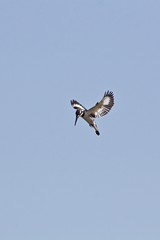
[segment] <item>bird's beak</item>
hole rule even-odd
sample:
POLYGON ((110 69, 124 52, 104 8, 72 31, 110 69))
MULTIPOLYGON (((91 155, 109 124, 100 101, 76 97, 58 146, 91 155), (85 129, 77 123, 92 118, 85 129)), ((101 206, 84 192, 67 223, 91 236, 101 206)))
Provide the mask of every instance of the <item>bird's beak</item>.
POLYGON ((76 126, 77 121, 79 117, 80 116, 76 115, 75 124, 74 125, 76 126))

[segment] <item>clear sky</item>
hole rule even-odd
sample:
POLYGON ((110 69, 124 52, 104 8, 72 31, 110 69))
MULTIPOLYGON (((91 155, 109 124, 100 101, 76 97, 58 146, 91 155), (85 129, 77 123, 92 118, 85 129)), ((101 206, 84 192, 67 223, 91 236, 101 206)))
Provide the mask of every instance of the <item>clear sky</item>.
POLYGON ((5 240, 116 240, 160 240, 160 114, 159 110, 160 72, 160 0, 154 0, 54 0, 0 0, 0 124, 0 239, 5 240), (81 118, 74 128, 75 112, 70 103, 70 99, 76 99, 87 108, 91 107, 102 98, 103 94, 108 90, 114 91, 115 105, 107 116, 96 120, 101 134, 97 136, 94 131, 81 118))

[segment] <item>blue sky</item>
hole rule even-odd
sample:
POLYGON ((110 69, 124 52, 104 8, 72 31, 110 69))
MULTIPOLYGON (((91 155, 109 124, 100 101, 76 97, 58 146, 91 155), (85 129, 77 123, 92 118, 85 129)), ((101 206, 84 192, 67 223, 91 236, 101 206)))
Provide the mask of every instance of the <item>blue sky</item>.
POLYGON ((1 111, 0 144, 1 148, 0 155, 0 238, 4 240, 30 240, 41 239, 72 240, 107 240, 142 240, 160 240, 160 168, 159 125, 160 121, 159 104, 160 74, 160 16, 159 12, 160 2, 155 0, 116 1, 106 0, 45 0, 20 1, 0 0, 0 67, 0 107, 1 111), (99 138, 83 120, 79 119, 76 127, 74 127, 75 112, 70 105, 70 100, 74 98, 88 108, 92 106, 99 101, 107 90, 113 91, 115 96, 115 106, 106 117, 96 120, 101 134, 99 138))

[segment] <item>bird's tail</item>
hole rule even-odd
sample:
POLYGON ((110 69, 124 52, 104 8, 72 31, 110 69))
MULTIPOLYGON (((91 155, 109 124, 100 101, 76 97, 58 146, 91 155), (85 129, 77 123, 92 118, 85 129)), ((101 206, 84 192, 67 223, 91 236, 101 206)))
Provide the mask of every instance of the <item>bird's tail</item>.
POLYGON ((100 135, 100 132, 97 130, 95 131, 97 135, 100 135))
POLYGON ((94 128, 97 135, 100 135, 100 133, 97 126, 95 122, 94 123, 93 128, 94 128))
POLYGON ((95 129, 95 133, 98 135, 100 135, 100 133, 96 124, 94 120, 91 125, 90 123, 89 126, 94 128, 95 129))

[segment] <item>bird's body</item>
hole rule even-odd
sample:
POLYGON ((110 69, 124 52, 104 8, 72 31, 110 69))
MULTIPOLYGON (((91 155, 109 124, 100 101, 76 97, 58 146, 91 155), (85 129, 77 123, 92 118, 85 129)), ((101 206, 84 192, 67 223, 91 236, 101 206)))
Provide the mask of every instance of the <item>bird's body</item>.
POLYGON ((105 115, 110 111, 114 104, 114 96, 112 92, 108 91, 107 93, 105 92, 104 96, 100 102, 97 102, 95 106, 89 109, 88 110, 84 107, 78 102, 75 100, 71 100, 71 104, 73 108, 77 109, 76 113, 76 117, 75 124, 75 126, 78 119, 78 117, 82 117, 89 125, 90 126, 94 128, 97 135, 101 135, 100 134, 95 121, 94 119, 97 117, 101 117, 105 115))
POLYGON ((83 115, 81 116, 89 125, 89 126, 94 128, 96 132, 97 135, 101 135, 100 134, 97 127, 96 122, 95 122, 93 117, 91 117, 88 113, 88 111, 84 111, 83 115))

